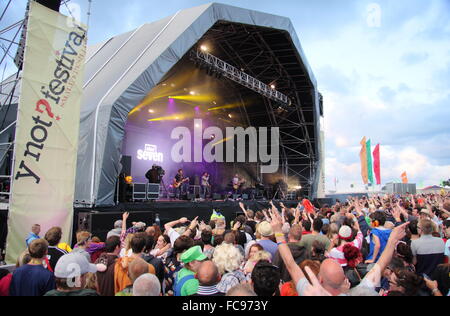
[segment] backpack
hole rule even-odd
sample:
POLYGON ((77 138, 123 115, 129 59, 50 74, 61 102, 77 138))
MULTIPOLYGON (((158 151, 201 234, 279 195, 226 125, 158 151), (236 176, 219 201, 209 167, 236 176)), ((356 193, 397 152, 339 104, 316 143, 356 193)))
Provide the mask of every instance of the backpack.
POLYGON ((184 277, 179 280, 178 279, 178 273, 175 279, 174 292, 174 296, 182 296, 181 293, 181 291, 185 283, 190 280, 195 279, 195 276, 191 274, 184 277))

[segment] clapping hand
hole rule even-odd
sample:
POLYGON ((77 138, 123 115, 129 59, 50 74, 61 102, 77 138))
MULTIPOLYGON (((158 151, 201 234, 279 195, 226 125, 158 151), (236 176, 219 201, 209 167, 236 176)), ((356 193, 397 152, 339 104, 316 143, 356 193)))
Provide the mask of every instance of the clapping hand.
POLYGON ((198 217, 199 219, 198 215, 194 220, 191 221, 190 228, 193 229, 197 227, 198 225, 198 217))
POLYGON ((188 222, 189 221, 186 217, 182 217, 184 218, 179 219, 179 222, 182 224, 184 224, 188 222))
POLYGON ((272 208, 269 212, 271 214, 267 216, 268 220, 268 221, 271 225, 274 233, 277 234, 282 234, 283 221, 281 216, 277 209, 276 208, 272 208))

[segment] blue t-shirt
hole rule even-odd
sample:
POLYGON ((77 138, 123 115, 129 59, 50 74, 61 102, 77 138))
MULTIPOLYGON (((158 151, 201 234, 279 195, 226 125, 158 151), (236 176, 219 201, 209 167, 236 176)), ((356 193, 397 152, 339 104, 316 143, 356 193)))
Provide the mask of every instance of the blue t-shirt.
POLYGON ((278 245, 272 241, 270 240, 261 240, 257 242, 260 245, 264 248, 265 251, 269 252, 272 256, 273 259, 278 249, 278 245))
POLYGON ((27 264, 15 270, 13 274, 10 286, 10 296, 43 296, 48 292, 56 288, 55 279, 53 273, 46 269, 41 265, 31 265, 27 264))
POLYGON ((370 246, 370 251, 367 260, 372 260, 373 258, 375 246, 372 235, 374 235, 378 237, 380 241, 380 248, 376 259, 375 260, 375 262, 377 262, 381 256, 386 246, 390 236, 392 230, 375 228, 371 231, 370 246))
POLYGON ((29 234, 26 239, 26 243, 27 247, 31 244, 31 242, 37 239, 41 239, 39 238, 41 237, 33 233, 29 233, 29 234))

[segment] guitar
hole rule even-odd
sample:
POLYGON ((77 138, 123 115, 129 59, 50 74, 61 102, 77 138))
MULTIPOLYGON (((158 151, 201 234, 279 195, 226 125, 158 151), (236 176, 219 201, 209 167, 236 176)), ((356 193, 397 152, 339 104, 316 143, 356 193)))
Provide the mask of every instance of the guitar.
POLYGON ((245 178, 244 180, 239 181, 237 184, 233 185, 233 189, 236 190, 238 190, 242 185, 242 184, 246 183, 246 182, 245 178))
POLYGON ((175 180, 174 179, 173 187, 177 189, 178 188, 183 184, 183 183, 188 182, 191 180, 188 178, 184 178, 184 179, 179 182, 178 182, 175 180))
POLYGON ((211 187, 211 184, 209 182, 209 177, 207 178, 203 178, 202 176, 201 184, 209 188, 211 187))

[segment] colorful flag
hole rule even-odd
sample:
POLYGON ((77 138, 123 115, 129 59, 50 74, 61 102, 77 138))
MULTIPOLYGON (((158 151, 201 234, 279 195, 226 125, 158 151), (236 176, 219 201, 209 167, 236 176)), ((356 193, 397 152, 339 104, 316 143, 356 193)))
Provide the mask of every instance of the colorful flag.
POLYGON ((408 179, 407 174, 405 171, 401 176, 403 184, 404 183, 405 184, 409 183, 408 179))
POLYGON ((307 199, 304 199, 302 202, 302 203, 304 207, 307 211, 308 213, 313 214, 315 212, 314 207, 311 202, 307 199))
POLYGON ((367 156, 368 174, 368 180, 370 184, 374 184, 373 168, 372 159, 371 144, 371 140, 369 139, 366 144, 367 156))
POLYGON ((374 152, 373 153, 373 163, 376 181, 377 186, 378 185, 381 185, 381 172, 380 153, 380 144, 378 144, 375 148, 374 152))
POLYGON ((368 184, 368 173, 367 154, 367 148, 366 137, 364 137, 360 143, 362 147, 361 150, 360 154, 361 166, 361 173, 362 179, 364 184, 368 184))

